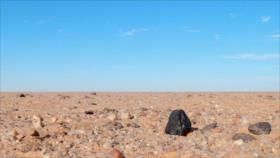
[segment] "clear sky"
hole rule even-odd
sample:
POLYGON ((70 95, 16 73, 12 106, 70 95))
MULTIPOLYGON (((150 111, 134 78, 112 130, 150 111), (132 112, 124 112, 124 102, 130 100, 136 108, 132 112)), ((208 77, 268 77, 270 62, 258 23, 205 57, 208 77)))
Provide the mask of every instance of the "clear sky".
POLYGON ((252 1, 248 2, 236 1, 218 1, 214 2, 206 1, 151 1, 144 0, 135 2, 123 1, 70 1, 51 1, 1 1, 1 91, 275 91, 279 90, 279 46, 280 32, 279 1, 252 1))

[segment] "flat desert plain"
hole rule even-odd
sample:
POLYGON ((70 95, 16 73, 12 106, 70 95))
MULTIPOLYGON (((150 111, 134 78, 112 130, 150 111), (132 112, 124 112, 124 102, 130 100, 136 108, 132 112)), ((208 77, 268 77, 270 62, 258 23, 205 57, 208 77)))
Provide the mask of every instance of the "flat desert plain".
POLYGON ((0 152, 1 158, 83 158, 112 158, 116 157, 137 158, 220 158, 243 157, 280 158, 280 101, 278 92, 230 93, 133 93, 9 93, 2 92, 0 98, 0 152), (191 121, 193 130, 185 136, 170 135, 165 133, 165 129, 170 113, 178 108, 184 110, 191 121), (257 135, 252 133, 248 130, 249 126, 259 122, 268 122, 271 126, 269 133, 257 135), (116 155, 116 150, 121 151, 116 155))

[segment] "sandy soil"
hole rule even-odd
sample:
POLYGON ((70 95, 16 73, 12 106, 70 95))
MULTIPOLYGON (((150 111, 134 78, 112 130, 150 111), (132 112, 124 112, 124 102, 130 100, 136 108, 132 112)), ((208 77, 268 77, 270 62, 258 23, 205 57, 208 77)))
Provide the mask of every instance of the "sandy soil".
POLYGON ((4 158, 26 157, 47 158, 80 157, 93 158, 112 157, 110 151, 115 148, 122 152, 126 158, 147 158, 152 157, 165 158, 187 157, 196 158, 201 157, 208 158, 250 157, 275 158, 280 156, 280 104, 279 93, 265 93, 258 93, 96 93, 24 93, 26 96, 21 96, 17 93, 1 93, 0 100, 0 155, 4 158), (189 117, 193 127, 198 129, 185 136, 166 135, 164 131, 171 111, 177 109, 183 109, 189 117), (271 133, 266 135, 254 135, 248 131, 248 125, 263 121, 271 123, 272 129, 271 133), (237 133, 244 133, 249 134, 256 139, 248 142, 231 139, 237 133), (217 122, 217 128, 202 130, 204 126, 217 122))

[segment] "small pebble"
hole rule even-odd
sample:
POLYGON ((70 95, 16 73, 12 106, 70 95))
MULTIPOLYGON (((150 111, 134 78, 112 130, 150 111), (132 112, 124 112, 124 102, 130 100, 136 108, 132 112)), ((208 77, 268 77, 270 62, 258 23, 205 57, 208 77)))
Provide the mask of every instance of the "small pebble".
POLYGON ((244 143, 242 139, 237 139, 239 140, 234 141, 234 144, 239 146, 243 144, 244 143))
POLYGON ((89 110, 85 111, 85 114, 89 115, 93 115, 94 113, 94 111, 92 110, 89 110))
POLYGON ((107 118, 111 121, 113 121, 117 120, 117 117, 115 113, 110 113, 112 114, 109 114, 107 118))
POLYGON ((247 143, 251 141, 255 140, 257 139, 253 136, 249 134, 243 133, 236 133, 232 138, 232 140, 240 140, 240 138, 243 142, 247 143))
POLYGON ((210 130, 218 127, 217 124, 217 122, 216 122, 209 124, 203 127, 202 130, 205 131, 209 131, 210 130))
POLYGON ((23 94, 19 94, 19 97, 26 97, 26 95, 22 93, 23 94))
POLYGON ((271 127, 270 123, 266 122, 260 122, 253 124, 249 125, 248 130, 249 132, 254 134, 257 135, 270 134, 271 130, 272 130, 271 127))
POLYGON ((36 129, 44 127, 43 126, 42 120, 43 122, 43 120, 41 116, 37 115, 33 115, 32 119, 32 123, 33 125, 36 129))
POLYGON ((39 132, 36 130, 34 130, 31 134, 31 136, 37 137, 40 136, 39 132))
POLYGON ((123 120, 131 119, 134 117, 127 111, 121 111, 120 114, 120 118, 123 120))

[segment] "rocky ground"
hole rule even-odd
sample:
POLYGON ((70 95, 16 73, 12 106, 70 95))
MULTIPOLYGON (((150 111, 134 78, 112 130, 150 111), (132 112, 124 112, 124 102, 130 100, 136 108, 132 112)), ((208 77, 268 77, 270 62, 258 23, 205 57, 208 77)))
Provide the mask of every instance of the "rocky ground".
POLYGON ((280 102, 279 93, 96 93, 1 93, 0 100, 0 154, 2 158, 56 158, 69 157, 101 158, 122 157, 120 153, 112 152, 113 148, 118 150, 127 158, 197 158, 201 157, 206 158, 254 157, 275 158, 280 156, 280 102), (164 132, 170 113, 176 109, 183 109, 191 120, 193 131, 184 136, 169 135, 164 132), (260 134, 253 132, 254 128, 252 125, 259 122, 266 122, 271 126, 271 130, 260 134), (251 132, 247 129, 251 126, 251 132))

